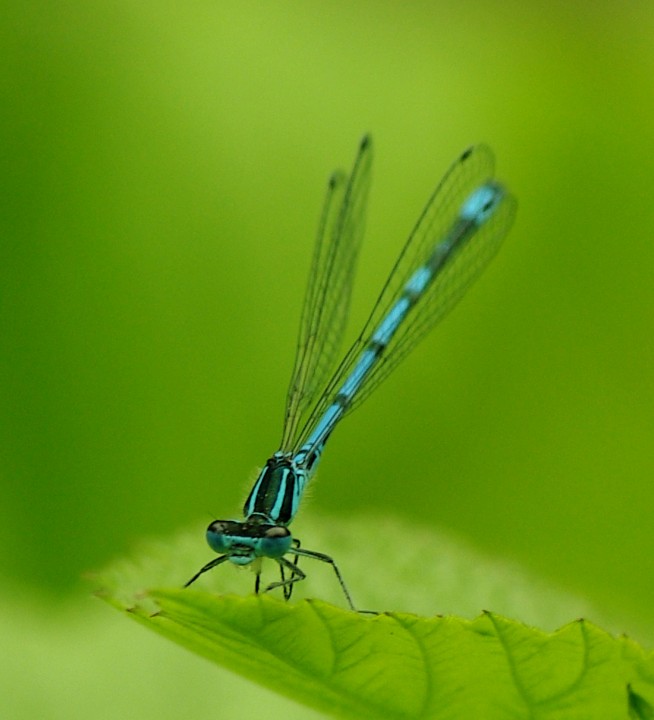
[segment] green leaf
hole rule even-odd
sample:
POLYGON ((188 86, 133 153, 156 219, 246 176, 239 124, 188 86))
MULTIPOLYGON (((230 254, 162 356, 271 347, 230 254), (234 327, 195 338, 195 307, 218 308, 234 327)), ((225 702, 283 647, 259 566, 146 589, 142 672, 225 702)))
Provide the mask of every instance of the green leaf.
MULTIPOLYGON (((551 634, 489 611, 471 620, 452 616, 423 617, 399 612, 363 615, 315 599, 288 603, 270 595, 220 595, 198 588, 180 589, 178 585, 197 569, 186 556, 197 541, 185 536, 173 545, 150 545, 137 560, 118 563, 102 576, 103 596, 116 607, 127 609, 136 620, 209 660, 309 706, 338 717, 399 719, 422 718, 498 718, 579 719, 651 718, 654 701, 654 657, 625 637, 617 638, 588 621, 577 619, 551 634), (179 575, 177 587, 138 592, 139 581, 159 575, 168 578, 179 575), (184 557, 184 570, 175 562, 184 557)), ((459 551, 460 569, 479 566, 472 564, 467 550, 459 551)), ((219 586, 228 581, 228 573, 215 573, 219 586)), ((375 570, 351 576, 359 580, 375 576, 375 570)), ((498 570, 490 562, 485 568, 491 575, 498 570)), ((505 567, 500 575, 509 583, 505 567)), ((548 602, 557 594, 549 592, 548 602)), ((302 585, 312 582, 313 574, 302 585)))

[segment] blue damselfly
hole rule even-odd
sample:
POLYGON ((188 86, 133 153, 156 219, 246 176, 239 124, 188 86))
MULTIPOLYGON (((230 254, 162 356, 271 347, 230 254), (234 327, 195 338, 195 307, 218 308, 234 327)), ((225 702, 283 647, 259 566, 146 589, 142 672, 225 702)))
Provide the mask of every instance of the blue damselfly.
POLYGON ((330 178, 320 221, 303 309, 295 364, 287 396, 283 432, 279 450, 265 463, 243 507, 244 520, 214 520, 205 533, 210 547, 219 554, 186 583, 187 587, 204 573, 228 560, 237 565, 256 563, 255 592, 260 590, 261 559, 270 558, 278 562, 282 579, 267 586, 264 591, 282 587, 285 599, 290 598, 295 583, 306 578, 297 561, 304 556, 331 564, 350 607, 355 607, 336 563, 328 555, 302 548, 288 528, 298 509, 305 486, 315 473, 323 448, 338 422, 360 404, 457 302, 495 254, 514 219, 516 204, 514 198, 493 178, 494 162, 491 150, 482 144, 468 148, 452 165, 428 201, 387 280, 365 326, 339 365, 335 365, 348 313, 356 263, 362 238, 372 163, 372 142, 368 135, 361 142, 351 174, 336 172, 330 178))

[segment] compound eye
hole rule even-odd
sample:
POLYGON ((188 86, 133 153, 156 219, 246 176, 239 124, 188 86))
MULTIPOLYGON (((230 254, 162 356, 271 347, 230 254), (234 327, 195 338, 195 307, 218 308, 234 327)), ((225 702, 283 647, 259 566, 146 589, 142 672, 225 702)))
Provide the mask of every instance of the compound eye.
POLYGON ((206 540, 210 547, 216 552, 220 554, 229 552, 231 544, 230 530, 233 523, 226 521, 215 520, 209 525, 206 532, 206 540))
POLYGON ((260 542, 260 554, 265 557, 276 558, 280 558, 290 550, 292 543, 292 536, 289 530, 283 526, 271 526, 265 530, 260 542))

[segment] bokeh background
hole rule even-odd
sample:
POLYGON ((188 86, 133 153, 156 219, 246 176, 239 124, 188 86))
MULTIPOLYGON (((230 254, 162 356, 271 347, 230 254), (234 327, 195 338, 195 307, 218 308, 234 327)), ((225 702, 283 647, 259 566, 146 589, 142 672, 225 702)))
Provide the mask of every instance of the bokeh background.
POLYGON ((79 576, 129 551, 141 537, 166 536, 197 521, 199 545, 209 514, 230 515, 240 508, 252 469, 276 449, 312 242, 327 176, 335 166, 349 167, 361 134, 372 131, 377 145, 373 189, 353 312, 353 330, 362 321, 422 205, 449 163, 469 144, 483 139, 495 149, 499 175, 519 198, 518 220, 499 257, 463 303, 331 440, 311 506, 318 516, 388 512, 417 525, 453 531, 487 553, 519 563, 542 578, 589 598, 651 647, 654 640, 654 482, 654 283, 654 6, 649 2, 273 2, 36 2, 2 3, 2 194, 0 257, 0 597, 5 637, 0 700, 11 717, 198 717, 214 707, 266 707, 268 716, 309 717, 313 715, 214 668, 126 622, 89 596, 79 576))

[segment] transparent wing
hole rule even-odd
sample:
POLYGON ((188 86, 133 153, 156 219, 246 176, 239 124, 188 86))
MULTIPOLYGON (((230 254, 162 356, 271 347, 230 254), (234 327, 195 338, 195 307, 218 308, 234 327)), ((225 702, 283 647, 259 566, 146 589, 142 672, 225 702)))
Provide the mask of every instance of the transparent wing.
MULTIPOLYGON (((432 195, 408 239, 361 333, 330 380, 323 394, 313 409, 299 437, 296 447, 303 445, 315 424, 333 401, 343 382, 349 375, 382 320, 401 296, 409 279, 417 269, 424 265, 435 252, 459 219, 462 206, 472 192, 493 177, 494 161, 491 150, 486 145, 477 145, 465 151, 450 168, 432 195)), ((490 218, 455 252, 449 255, 434 279, 412 309, 364 380, 347 408, 348 413, 360 404, 438 322, 450 311, 495 255, 514 218, 516 206, 514 197, 505 193, 499 206, 490 218)))
POLYGON ((317 393, 323 389, 334 366, 336 355, 340 348, 350 303, 355 268, 364 231, 366 207, 370 184, 372 157, 372 141, 368 135, 362 139, 350 177, 341 172, 336 172, 330 178, 319 225, 303 308, 295 362, 287 397, 281 449, 290 448, 308 408, 314 403, 317 393))

